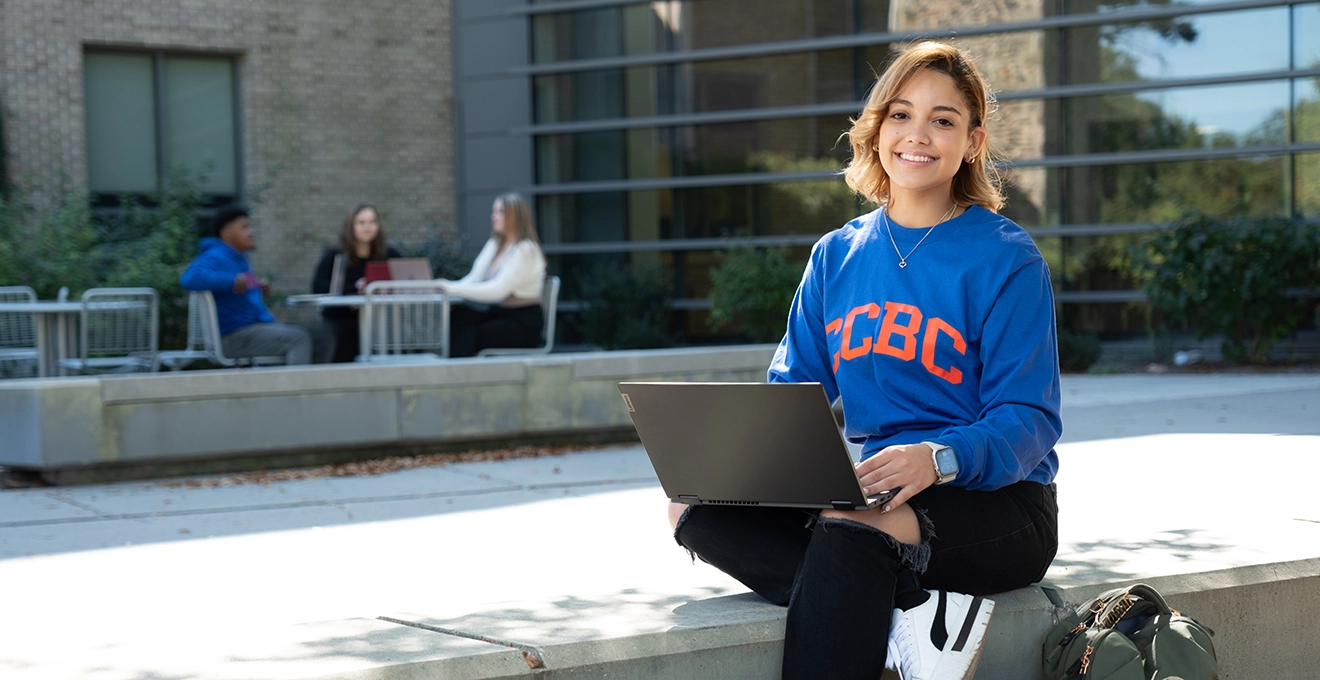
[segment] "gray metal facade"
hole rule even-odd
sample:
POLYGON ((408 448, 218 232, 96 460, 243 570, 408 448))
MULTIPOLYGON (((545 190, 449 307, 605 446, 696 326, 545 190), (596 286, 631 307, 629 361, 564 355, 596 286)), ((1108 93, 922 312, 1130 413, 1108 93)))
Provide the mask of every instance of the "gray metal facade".
MULTIPOLYGON (((894 45, 919 38, 951 38, 981 46, 1040 34, 1043 47, 1031 67, 1044 72, 1040 84, 999 84, 1001 105, 1038 105, 1045 138, 1037 154, 1008 154, 1012 172, 1038 172, 1042 200, 1036 221, 1018 219, 1039 239, 1056 243, 1060 258, 1078 260, 1097 239, 1151 232, 1160 225, 1155 219, 1099 219, 1100 208, 1080 205, 1101 199, 1075 196, 1079 184, 1102 182, 1115 168, 1267 158, 1282 164, 1278 213, 1320 216, 1306 172, 1299 168, 1300 157, 1315 165, 1320 139, 1300 134, 1296 121, 1308 82, 1320 82, 1320 63, 1298 59, 1315 39, 1307 29, 1320 4, 1265 0, 1116 6, 1060 2, 1019 3, 1036 14, 1024 20, 994 2, 977 2, 988 18, 967 18, 965 3, 889 3, 890 21, 885 30, 828 36, 567 59, 536 60, 532 54, 535 17, 640 5, 636 0, 568 0, 533 2, 514 0, 457 0, 455 4, 456 92, 458 99, 458 202, 469 249, 485 238, 489 202, 499 190, 516 189, 541 199, 613 192, 672 191, 827 180, 836 175, 830 170, 699 173, 546 181, 536 178, 537 139, 543 137, 855 114, 863 106, 860 99, 710 111, 694 111, 547 121, 536 121, 533 80, 541 76, 672 66, 682 67, 710 62, 894 45), (1085 107, 1108 96, 1140 97, 1178 90, 1254 84, 1285 84, 1290 88, 1288 122, 1280 138, 1223 144, 1207 142, 1202 146, 1103 149, 1087 148, 1073 140, 1050 137, 1064 107, 1085 107), (1286 44, 1290 57, 1276 67, 1111 81, 1079 82, 1060 62, 1068 36, 1099 35, 1116 23, 1176 34, 1199 22, 1250 19, 1262 12, 1287 13, 1286 30, 1265 36, 1275 46, 1286 44), (904 12, 924 18, 904 23, 896 18, 904 12)), ((751 235, 734 238, 670 236, 547 240, 546 251, 553 257, 719 250, 735 243, 802 246, 837 224, 798 234, 760 233, 750 224, 751 235)), ((1106 283, 1103 276, 1079 283, 1062 280, 1066 266, 1052 261, 1065 309, 1129 303, 1143 298, 1131 285, 1106 283)), ((676 300, 677 309, 701 309, 703 299, 676 300)), ((1088 324, 1106 324, 1098 314, 1088 324)), ((689 0, 695 8, 704 0, 689 0)))

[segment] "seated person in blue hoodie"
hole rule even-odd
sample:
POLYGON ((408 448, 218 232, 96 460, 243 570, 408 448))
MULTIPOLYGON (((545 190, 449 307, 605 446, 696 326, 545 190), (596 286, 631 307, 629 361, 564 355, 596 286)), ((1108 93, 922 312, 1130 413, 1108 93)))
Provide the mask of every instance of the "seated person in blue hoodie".
POLYGON ((182 287, 191 291, 210 291, 214 297, 224 354, 230 358, 284 356, 287 365, 326 363, 333 353, 333 339, 327 334, 320 334, 301 326, 276 322, 261 298, 268 291, 269 283, 256 279, 245 254, 256 247, 248 211, 236 206, 225 206, 218 210, 212 222, 210 235, 200 240, 200 252, 180 277, 182 287))

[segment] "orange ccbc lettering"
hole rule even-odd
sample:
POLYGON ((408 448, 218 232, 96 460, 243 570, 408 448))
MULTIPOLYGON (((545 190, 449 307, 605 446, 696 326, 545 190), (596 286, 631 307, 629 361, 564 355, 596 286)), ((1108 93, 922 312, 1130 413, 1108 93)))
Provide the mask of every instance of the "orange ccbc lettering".
POLYGON ((847 315, 844 322, 840 354, 844 360, 851 360, 869 353, 871 349, 871 339, 868 333, 857 347, 850 347, 851 334, 855 317, 864 312, 868 318, 878 318, 880 311, 879 307, 873 303, 868 303, 852 309, 847 315))
MULTIPOLYGON (((843 319, 835 319, 825 326, 826 335, 839 332, 843 324, 843 319)), ((838 370, 840 361, 840 354, 836 351, 833 355, 833 371, 836 375, 838 370)))
POLYGON ((918 308, 912 305, 890 302, 885 302, 885 315, 874 348, 874 352, 895 357, 905 361, 909 361, 916 357, 917 342, 916 335, 920 329, 922 314, 918 308), (903 338, 903 348, 892 347, 891 337, 896 334, 903 338), (907 324, 901 325, 896 322, 898 314, 907 314, 909 318, 907 324))
POLYGON ((953 339, 955 349, 961 354, 965 355, 967 346, 965 340, 958 331, 940 318, 936 317, 929 320, 926 327, 922 351, 922 362, 928 371, 935 375, 940 377, 953 384, 961 384, 963 374, 957 367, 951 366, 947 369, 936 366, 934 362, 937 342, 939 333, 944 333, 953 339))

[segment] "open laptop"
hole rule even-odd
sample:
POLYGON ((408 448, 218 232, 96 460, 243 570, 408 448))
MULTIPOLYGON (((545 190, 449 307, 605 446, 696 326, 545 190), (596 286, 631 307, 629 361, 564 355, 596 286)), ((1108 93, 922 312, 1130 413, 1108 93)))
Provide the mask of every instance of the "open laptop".
POLYGON ((383 280, 430 280, 434 278, 428 258, 391 258, 385 261, 367 261, 364 276, 364 283, 368 284, 383 280))
POLYGON ((387 262, 389 273, 391 280, 433 280, 433 275, 429 260, 420 256, 419 258, 390 258, 387 262))
POLYGON ((674 501, 689 504, 756 505, 814 508, 859 509, 880 505, 894 496, 893 490, 871 498, 865 497, 850 454, 820 383, 679 383, 621 382, 618 387, 626 407, 666 494, 674 501))

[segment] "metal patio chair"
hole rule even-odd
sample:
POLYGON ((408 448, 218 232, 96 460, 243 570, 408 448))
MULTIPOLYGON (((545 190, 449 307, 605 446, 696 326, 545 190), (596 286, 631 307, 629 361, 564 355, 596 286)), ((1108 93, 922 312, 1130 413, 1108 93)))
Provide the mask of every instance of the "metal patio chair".
POLYGON ((373 282, 366 287, 365 302, 361 316, 362 342, 358 361, 369 362, 389 361, 393 362, 432 361, 448 356, 450 298, 437 281, 400 281, 388 280, 373 282))
MULTIPOLYGON (((16 312, 0 312, 0 377, 20 377, 35 376, 37 372, 38 351, 36 346, 35 321, 32 313, 16 312)), ((11 303, 36 303, 37 297, 33 289, 27 286, 0 287, 0 302, 11 303)))
POLYGON ((547 276, 544 281, 542 295, 542 307, 545 318, 543 332, 542 344, 536 347, 524 348, 490 348, 479 351, 476 355, 480 357, 520 355, 548 354, 552 351, 555 337, 557 304, 561 283, 559 276, 547 276))
POLYGON ((157 369, 159 321, 158 292, 151 288, 92 288, 84 292, 81 299, 82 307, 79 317, 79 357, 59 360, 60 366, 86 373, 149 371, 157 369))
POLYGON ((180 350, 163 350, 158 353, 158 364, 162 367, 177 371, 182 369, 195 361, 212 358, 212 354, 206 348, 205 330, 202 319, 202 306, 198 298, 198 293, 192 292, 189 297, 188 311, 187 338, 185 348, 180 350))
POLYGON ((225 367, 235 367, 281 365, 285 363, 285 356, 255 356, 229 357, 224 353, 217 312, 213 294, 209 291, 195 291, 190 293, 189 306, 188 345, 184 350, 163 352, 161 362, 178 371, 196 358, 204 358, 215 364, 225 367), (195 356, 198 351, 202 353, 200 357, 195 356))

